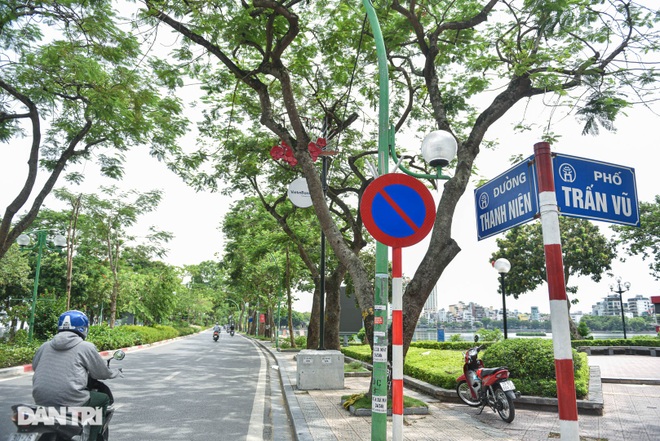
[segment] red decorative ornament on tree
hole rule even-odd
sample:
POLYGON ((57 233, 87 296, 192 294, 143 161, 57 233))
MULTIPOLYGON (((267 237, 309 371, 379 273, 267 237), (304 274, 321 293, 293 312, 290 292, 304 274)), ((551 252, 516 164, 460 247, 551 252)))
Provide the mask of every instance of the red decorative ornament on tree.
MULTIPOLYGON (((297 165, 297 159, 294 157, 292 149, 286 142, 282 141, 277 145, 272 147, 270 151, 271 157, 275 160, 282 160, 292 166, 297 165)), ((338 153, 333 151, 327 151, 323 150, 327 144, 326 138, 318 138, 316 142, 310 142, 308 145, 308 150, 313 161, 316 162, 319 156, 332 155, 338 153)))

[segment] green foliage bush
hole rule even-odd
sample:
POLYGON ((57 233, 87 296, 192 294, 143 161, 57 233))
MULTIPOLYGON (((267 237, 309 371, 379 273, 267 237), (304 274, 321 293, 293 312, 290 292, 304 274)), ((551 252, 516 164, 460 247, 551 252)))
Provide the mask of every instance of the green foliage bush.
MULTIPOLYGON (((523 395, 549 397, 556 397, 556 388, 553 345, 551 339, 510 339, 496 343, 483 343, 486 348, 480 353, 486 367, 508 366, 511 376, 517 388, 523 395)), ((474 343, 413 342, 405 357, 404 374, 421 380, 439 387, 452 390, 456 387, 456 380, 462 373, 464 351, 472 347, 474 343), (438 345, 445 347, 449 345, 464 346, 454 349, 439 349, 438 345)), ((575 373, 576 395, 580 398, 586 397, 588 392, 589 368, 586 355, 573 350, 575 373)), ((372 364, 371 348, 367 345, 343 347, 341 350, 346 356, 372 364)))
MULTIPOLYGON (((411 347, 416 347, 421 348, 443 350, 456 350, 465 351, 476 345, 473 341, 449 342, 423 341, 417 341, 410 344, 411 347)), ((490 346, 494 342, 480 342, 480 344, 486 348, 490 346)))
POLYGON ((297 348, 306 348, 307 346, 307 337, 305 336, 299 336, 294 339, 297 348))
MULTIPOLYGON (((549 339, 509 339, 490 346, 487 350, 481 353, 481 357, 487 367, 507 366, 517 389, 524 395, 551 397, 556 397, 556 377, 554 359, 553 342, 549 339)), ((573 358, 575 373, 576 394, 579 399, 587 396, 588 388, 589 370, 586 355, 573 350, 573 358)))
POLYGON ((628 339, 600 339, 594 340, 590 339, 586 340, 572 340, 571 344, 574 349, 582 346, 637 346, 656 347, 660 347, 660 338, 647 336, 636 336, 628 339))
POLYGON ((27 364, 31 363, 35 353, 39 346, 39 342, 34 342, 29 345, 26 341, 21 343, 12 343, 0 344, 0 368, 3 368, 27 364))
POLYGON ((485 342, 494 342, 503 340, 503 335, 502 331, 498 328, 493 329, 489 330, 482 328, 477 331, 477 335, 479 336, 480 341, 485 342))
MULTIPOLYGON (((128 347, 136 345, 152 343, 177 337, 181 335, 187 335, 196 332, 195 328, 187 326, 178 330, 170 326, 156 325, 152 327, 128 325, 111 328, 104 324, 91 326, 87 339, 95 345, 99 351, 104 351, 128 347)), ((0 344, 0 368, 22 365, 31 363, 35 352, 43 342, 35 340, 32 344, 27 344, 27 333, 19 330, 12 341, 6 344, 0 344)))
POLYGON ((366 362, 370 364, 372 363, 372 353, 371 349, 369 345, 363 345, 359 346, 355 346, 341 347, 341 352, 345 355, 354 359, 366 362))

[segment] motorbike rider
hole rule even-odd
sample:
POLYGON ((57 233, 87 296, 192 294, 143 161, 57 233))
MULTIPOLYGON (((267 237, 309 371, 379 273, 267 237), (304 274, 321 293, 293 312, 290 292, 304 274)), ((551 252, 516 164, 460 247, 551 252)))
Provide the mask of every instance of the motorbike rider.
POLYGON ((230 332, 233 333, 235 329, 235 327, 233 323, 231 324, 230 325, 230 332))
POLYGON ((218 323, 216 321, 216 323, 213 329, 213 332, 220 332, 221 330, 221 329, 218 323))
MULTIPOLYGON (((60 315, 58 322, 58 332, 52 339, 45 343, 37 350, 32 363, 34 374, 32 381, 33 385, 33 397, 36 405, 60 407, 87 407, 102 408, 103 424, 110 397, 103 392, 87 390, 89 377, 99 380, 115 378, 123 375, 121 369, 110 369, 99 353, 93 343, 85 341, 89 330, 89 320, 85 314, 76 310, 70 310, 60 315)), ((99 433, 103 425, 91 425, 89 440, 101 439, 99 433)))

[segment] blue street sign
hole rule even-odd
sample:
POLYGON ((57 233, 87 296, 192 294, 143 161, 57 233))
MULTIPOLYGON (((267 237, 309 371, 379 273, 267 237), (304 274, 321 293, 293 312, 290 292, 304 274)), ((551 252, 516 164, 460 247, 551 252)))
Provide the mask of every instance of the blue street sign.
POLYGON ((556 154, 553 161, 555 188, 560 214, 570 216, 633 226, 640 226, 640 220, 634 168, 617 165, 561 154, 556 154))
POLYGON ((532 156, 475 190, 476 216, 478 240, 484 239, 498 233, 532 220, 538 212, 538 196, 534 165, 532 156))

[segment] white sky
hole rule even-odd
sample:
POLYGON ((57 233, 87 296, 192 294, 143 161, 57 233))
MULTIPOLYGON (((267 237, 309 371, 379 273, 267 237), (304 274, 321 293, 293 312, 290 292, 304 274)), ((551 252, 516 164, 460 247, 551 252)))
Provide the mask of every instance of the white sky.
MULTIPOLYGON (((162 189, 166 193, 157 211, 143 217, 141 226, 145 229, 151 224, 176 236, 169 244, 170 252, 165 260, 173 265, 194 264, 205 260, 220 259, 223 247, 223 238, 219 229, 223 216, 233 199, 218 194, 198 193, 188 187, 162 164, 149 157, 146 147, 127 153, 126 174, 121 182, 100 178, 92 162, 85 165, 88 181, 80 191, 93 193, 98 186, 116 184, 125 189, 149 190, 162 189)), ((580 136, 581 129, 571 117, 555 124, 552 131, 563 134, 560 140, 552 145, 553 151, 635 168, 639 201, 650 202, 658 192, 658 147, 656 123, 660 126, 660 106, 654 105, 656 113, 644 108, 627 111, 628 117, 616 121, 618 131, 614 134, 602 131, 599 137, 580 136)), ((495 240, 499 235, 481 241, 477 241, 474 201, 475 182, 471 182, 457 207, 452 234, 462 250, 446 270, 438 284, 438 303, 441 308, 460 300, 477 302, 485 306, 501 307, 501 297, 497 294, 498 275, 489 262, 490 254, 496 250, 495 240)), ((520 154, 527 157, 533 154, 533 144, 541 140, 541 129, 521 134, 514 133, 511 128, 525 112, 528 120, 546 121, 551 111, 543 107, 535 116, 533 107, 520 103, 488 132, 487 138, 499 140, 500 146, 497 150, 483 150, 477 159, 480 178, 491 179, 510 168, 509 157, 520 154)), ((21 147, 22 141, 0 145, 0 211, 4 209, 15 196, 27 173, 27 149, 21 147)), ((645 296, 660 295, 660 284, 649 275, 648 264, 639 258, 627 258, 626 263, 613 262, 613 274, 631 283, 630 296, 641 294, 645 296)), ((608 294, 612 278, 606 277, 598 284, 588 278, 572 279, 569 284, 579 286, 578 296, 582 301, 571 310, 590 312, 592 304, 608 294)), ((531 306, 538 306, 543 313, 549 310, 547 287, 543 287, 524 295, 519 300, 507 299, 507 308, 528 312, 531 306)), ((428 240, 403 251, 403 275, 412 276, 428 245, 428 240)), ((397 146, 412 146, 407 150, 417 153, 419 142, 397 134, 397 146)), ((311 310, 311 294, 302 293, 295 307, 299 311, 311 310)), ((58 201, 50 195, 44 204, 51 208, 59 208, 58 201)), ((596 222, 606 236, 610 234, 610 223, 596 222)), ((186 142, 195 143, 191 136, 186 142)), ((192 113, 190 119, 196 119, 192 113)))
MULTIPOLYGON (((224 213, 232 200, 219 194, 197 193, 188 187, 162 164, 149 157, 145 148, 131 152, 128 156, 125 178, 119 183, 122 188, 144 191, 156 188, 163 189, 165 194, 157 212, 144 216, 141 226, 155 225, 160 229, 173 232, 176 236, 169 246, 171 251, 165 261, 175 265, 192 264, 215 258, 222 254, 223 240, 219 227, 224 213)), ((658 147, 654 134, 660 118, 644 108, 628 112, 630 116, 619 121, 617 134, 603 133, 598 137, 581 137, 574 123, 567 121, 560 126, 565 133, 561 140, 552 146, 554 151, 636 168, 638 199, 649 203, 658 192, 658 147)), ((496 248, 495 241, 499 235, 477 242, 473 191, 476 185, 472 182, 457 207, 453 235, 462 250, 440 279, 438 289, 440 308, 461 300, 477 302, 485 306, 499 307, 502 299, 497 293, 499 278, 488 259, 496 248)), ((510 165, 508 158, 514 154, 532 155, 533 144, 541 139, 533 134, 522 135, 506 132, 506 123, 498 124, 500 148, 496 151, 482 151, 477 162, 481 176, 491 179, 508 169, 510 165)), ((628 258, 625 264, 616 260, 613 264, 614 274, 631 283, 630 295, 660 295, 660 284, 649 275, 647 263, 638 258, 628 258)), ((22 183, 26 173, 25 158, 19 156, 20 151, 4 144, 3 160, 0 166, 0 188, 6 189, 0 194, 0 207, 4 208, 15 195, 18 183, 22 183)), ((591 311, 591 305, 609 293, 611 278, 605 277, 598 285, 588 278, 571 279, 570 284, 579 286, 580 303, 573 310, 591 311)), ((543 313, 549 310, 547 286, 522 296, 519 300, 507 299, 507 308, 528 311, 531 306, 538 306, 543 313)), ((403 257, 404 275, 412 276, 428 245, 424 242, 404 250, 403 257)), ((302 293, 295 308, 302 311, 311 309, 311 294, 302 293)), ((97 185, 111 185, 113 180, 95 178, 81 190, 92 193, 97 185)), ((605 234, 610 234, 610 223, 595 222, 605 234)), ((53 196, 48 196, 46 206, 56 208, 58 203, 53 196)), ((397 138, 397 144, 404 145, 406 140, 397 138)), ((87 171, 94 168, 92 163, 86 165, 87 171)))

